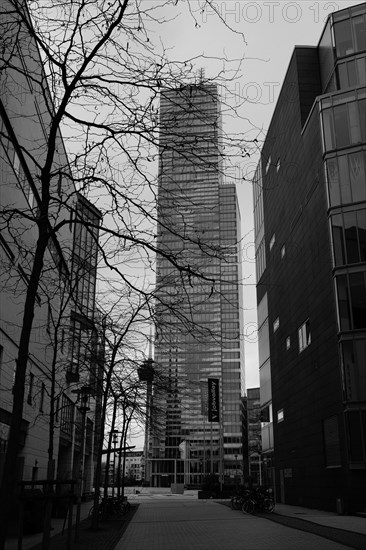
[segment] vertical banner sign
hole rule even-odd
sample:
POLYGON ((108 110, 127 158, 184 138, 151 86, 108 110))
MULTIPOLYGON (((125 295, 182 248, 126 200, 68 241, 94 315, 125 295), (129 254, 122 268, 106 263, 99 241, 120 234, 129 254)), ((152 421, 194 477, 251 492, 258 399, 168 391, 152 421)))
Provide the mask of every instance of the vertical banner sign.
POLYGON ((208 378, 208 422, 220 422, 220 418, 219 403, 220 403, 219 396, 219 378, 208 378))

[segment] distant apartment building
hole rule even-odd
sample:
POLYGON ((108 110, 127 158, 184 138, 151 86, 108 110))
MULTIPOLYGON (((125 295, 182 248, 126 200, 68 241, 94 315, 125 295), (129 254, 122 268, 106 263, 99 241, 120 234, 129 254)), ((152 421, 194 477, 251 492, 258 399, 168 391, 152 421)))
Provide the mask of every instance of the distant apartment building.
POLYGON ((366 137, 366 3, 330 14, 317 47, 295 47, 263 148, 253 184, 256 245, 260 375, 260 395, 262 414, 262 461, 268 478, 272 478, 278 501, 286 503, 340 511, 353 511, 365 508, 365 496, 360 489, 366 482, 366 137))
MULTIPOLYGON (((50 457, 55 461, 54 473, 58 479, 78 478, 80 466, 82 414, 79 409, 83 395, 87 404, 85 438, 85 460, 83 490, 88 493, 92 488, 95 446, 97 436, 95 411, 99 401, 101 376, 98 354, 101 350, 101 342, 95 329, 94 320, 99 211, 75 189, 62 138, 59 133, 56 141, 50 190, 49 237, 40 284, 37 294, 27 367, 23 417, 18 459, 18 480, 35 481, 47 479, 47 467, 50 457), (71 220, 57 232, 52 232, 52 227, 65 218, 71 220), (51 410, 54 423, 54 435, 50 433, 51 410), (53 443, 52 457, 47 454, 53 443)), ((9 3, 4 2, 2 17, 3 46, 0 79, 0 253, 1 257, 0 272, 1 289, 0 306, 0 476, 2 469, 12 416, 14 374, 25 307, 25 301, 38 233, 37 225, 44 191, 40 179, 40 170, 45 161, 51 120, 52 104, 37 47, 23 24, 4 10, 9 3)))
POLYGON ((261 421, 260 398, 260 388, 247 388, 247 421, 248 457, 249 471, 248 471, 250 483, 256 486, 261 486, 265 481, 263 478, 262 470, 261 449, 261 421))
POLYGON ((142 472, 142 467, 143 451, 127 451, 125 455, 125 479, 132 481, 141 482, 143 478, 142 476, 143 470, 142 472))
POLYGON ((155 431, 150 443, 147 471, 150 463, 150 472, 147 476, 153 485, 180 483, 200 485, 208 474, 216 475, 223 483, 233 481, 238 468, 242 472, 243 454, 242 447, 241 400, 244 390, 242 327, 242 308, 241 269, 239 256, 240 218, 235 185, 223 183, 221 144, 221 126, 220 103, 217 86, 202 82, 162 92, 160 106, 160 139, 158 197, 158 219, 157 246, 180 263, 202 273, 204 277, 200 279, 177 269, 163 254, 158 256, 156 284, 158 331, 155 346, 155 365, 168 379, 168 389, 165 395, 158 395, 156 389, 153 397, 156 414, 155 431), (210 397, 212 396, 219 410, 210 418, 210 397), (218 252, 225 248, 225 257, 218 252))

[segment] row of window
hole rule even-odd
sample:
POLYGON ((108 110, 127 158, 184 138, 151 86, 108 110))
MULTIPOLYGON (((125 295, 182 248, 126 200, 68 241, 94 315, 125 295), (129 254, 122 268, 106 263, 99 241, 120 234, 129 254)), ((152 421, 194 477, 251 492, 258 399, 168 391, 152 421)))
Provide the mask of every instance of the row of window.
POLYGON ((362 262, 366 262, 366 209, 362 209, 357 211, 344 212, 331 216, 331 222, 333 246, 334 260, 335 266, 358 263, 362 262))
POLYGON ((366 363, 366 338, 355 339, 345 340, 341 341, 342 374, 344 400, 352 402, 366 401, 366 371, 365 367, 366 363))
POLYGON ((338 64, 338 73, 339 85, 342 90, 349 87, 355 87, 366 84, 366 60, 365 56, 363 56, 358 58, 349 60, 338 64))
POLYGON ((351 203, 366 201, 366 150, 360 150, 355 152, 342 154, 328 159, 326 162, 326 172, 329 202, 330 207, 351 203))
POLYGON ((256 272, 257 282, 259 281, 262 275, 266 268, 266 264, 265 243, 265 238, 263 237, 256 251, 256 272))
MULTIPOLYGON (((297 329, 298 341, 299 354, 311 344, 311 337, 309 319, 308 319, 297 329)), ((278 316, 273 323, 273 332, 275 333, 279 329, 280 325, 280 320, 278 316)), ((289 335, 286 339, 286 349, 289 350, 291 346, 291 338, 289 335)))
POLYGON ((45 397, 46 389, 44 382, 39 385, 38 380, 36 383, 36 378, 34 373, 30 372, 28 378, 27 403, 33 407, 36 405, 35 400, 38 397, 38 407, 40 412, 44 412, 45 397))
MULTIPOLYGON (((19 184, 31 209, 34 207, 35 201, 34 195, 27 178, 24 172, 20 162, 19 156, 15 150, 10 138, 6 139, 2 138, 0 142, 1 149, 3 150, 6 155, 10 165, 12 168, 19 184)), ((1 118, 0 119, 0 129, 1 133, 7 134, 5 127, 1 118)))
MULTIPOLYGON (((366 410, 350 410, 345 412, 346 427, 347 433, 348 460, 353 463, 365 464, 366 460, 366 410)), ((339 429, 339 421, 337 416, 333 416, 323 421, 323 431, 325 455, 325 463, 327 467, 340 467, 342 464, 339 429)))
POLYGON ((338 303, 339 319, 340 330, 343 331, 362 329, 366 328, 366 271, 350 273, 336 276, 336 283, 338 303))
POLYGON ((366 49, 366 15, 362 14, 361 15, 335 23, 334 26, 334 30, 336 49, 337 57, 343 57, 366 49))
MULTIPOLYGON (((324 151, 330 151, 339 148, 345 147, 366 141, 366 126, 363 121, 366 120, 366 99, 360 99, 357 101, 350 101, 327 108, 322 111, 324 145, 324 151)), ((361 98, 365 93, 365 89, 358 89, 358 96, 361 98)), ((336 100, 333 97, 333 102, 336 100)))

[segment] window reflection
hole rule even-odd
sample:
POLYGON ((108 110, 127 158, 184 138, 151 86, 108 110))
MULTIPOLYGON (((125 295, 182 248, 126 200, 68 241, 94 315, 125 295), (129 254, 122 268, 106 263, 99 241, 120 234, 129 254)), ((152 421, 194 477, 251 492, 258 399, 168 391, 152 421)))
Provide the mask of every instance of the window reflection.
POLYGON ((341 155, 329 159, 326 163, 328 187, 329 194, 330 206, 336 206, 342 204, 365 201, 366 199, 366 151, 358 151, 354 153, 341 155))
POLYGON ((366 16, 363 14, 334 24, 334 29, 337 57, 343 57, 366 49, 366 16))
POLYGON ((336 277, 337 285, 338 302, 340 326, 340 331, 356 329, 361 329, 366 328, 366 288, 365 271, 336 277))
POLYGON ((359 143, 366 138, 366 126, 364 122, 366 114, 366 99, 358 99, 360 100, 334 105, 333 107, 325 109, 322 113, 325 151, 330 151, 334 149, 359 143))
POLYGON ((346 20, 337 23, 334 25, 334 29, 336 45, 337 56, 340 57, 354 53, 352 36, 351 29, 351 20, 346 20))
POLYGON ((341 342, 342 358, 342 370, 345 399, 349 401, 357 401, 366 400, 366 339, 361 339, 359 340, 349 340, 341 342))

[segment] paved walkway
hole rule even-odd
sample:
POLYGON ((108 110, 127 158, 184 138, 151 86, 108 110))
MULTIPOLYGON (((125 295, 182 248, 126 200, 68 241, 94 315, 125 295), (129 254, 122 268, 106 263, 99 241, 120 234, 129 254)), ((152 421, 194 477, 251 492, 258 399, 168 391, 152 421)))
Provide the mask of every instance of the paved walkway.
POLYGON ((233 511, 229 507, 210 500, 202 501, 191 495, 140 495, 129 497, 141 504, 118 544, 115 550, 188 550, 269 550, 349 550, 349 548, 366 548, 366 544, 351 546, 353 542, 351 531, 355 529, 362 534, 357 536, 362 540, 366 532, 366 519, 339 515, 290 506, 277 505, 277 513, 283 517, 300 517, 306 521, 332 527, 337 523, 337 529, 350 531, 349 536, 344 532, 346 542, 342 544, 310 532, 280 524, 258 516, 244 515, 239 511, 233 511))
POLYGON ((345 515, 341 515, 331 512, 310 509, 282 504, 276 504, 275 510, 276 514, 288 517, 292 517, 304 520, 321 525, 338 529, 359 533, 366 535, 366 517, 361 517, 345 515))
MULTIPOLYGON (((362 550, 366 549, 366 518, 350 516, 340 516, 334 513, 280 504, 276 504, 275 513, 264 517, 244 515, 239 511, 231 511, 227 501, 197 500, 197 491, 187 491, 182 495, 171 494, 170 490, 163 493, 161 489, 145 489, 138 494, 134 493, 127 495, 131 503, 138 503, 139 507, 117 545, 115 550, 196 550, 315 550, 348 550, 352 548, 362 550)), ((23 541, 23 550, 29 549, 42 540, 42 534, 27 535, 23 541)), ((63 520, 52 519, 52 537, 62 530, 63 520)), ((6 544, 6 550, 17 550, 17 540, 12 537, 6 544)), ((82 504, 81 516, 86 518, 92 502, 82 504)), ((96 543, 97 550, 104 550, 105 542, 102 537, 96 543)), ((87 546, 80 544, 74 548, 89 550, 87 546)))

